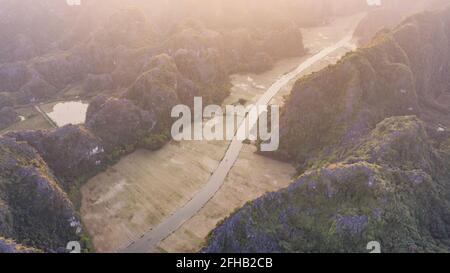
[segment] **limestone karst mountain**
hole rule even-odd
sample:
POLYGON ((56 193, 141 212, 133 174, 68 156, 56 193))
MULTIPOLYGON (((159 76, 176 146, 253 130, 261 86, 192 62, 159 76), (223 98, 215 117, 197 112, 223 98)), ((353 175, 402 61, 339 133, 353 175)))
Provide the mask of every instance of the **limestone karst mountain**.
POLYGON ((449 67, 450 8, 442 11, 424 13, 409 18, 390 32, 380 33, 369 45, 347 55, 338 64, 299 80, 294 87, 283 110, 281 125, 281 152, 276 155, 296 163, 301 174, 289 188, 270 194, 248 204, 228 218, 213 231, 204 252, 365 252, 369 241, 380 241, 384 252, 448 252, 450 248, 450 170, 449 151, 450 135, 439 126, 449 126, 449 67))
MULTIPOLYGON (((1 136, 0 141, 0 232, 4 238, 13 239, 25 246, 47 251, 55 251, 59 248, 64 248, 67 242, 80 239, 83 233, 79 219, 73 205, 42 158, 35 149, 25 142, 17 141, 12 138, 1 136)), ((14 245, 6 241, 6 245, 14 245)))
MULTIPOLYGON (((196 95, 205 96, 205 102, 220 103, 229 93, 230 83, 229 74, 239 71, 264 71, 272 66, 273 62, 289 55, 301 55, 305 53, 300 26, 289 24, 289 29, 283 30, 273 27, 259 30, 257 34, 246 29, 247 25, 241 25, 251 41, 243 40, 229 41, 238 27, 230 29, 212 28, 203 20, 191 20, 188 15, 173 18, 171 22, 161 18, 152 7, 152 1, 84 1, 80 7, 69 6, 63 1, 50 0, 36 1, 22 1, 0 0, 0 126, 2 130, 21 119, 16 111, 20 106, 33 107, 36 103, 76 96, 91 101, 84 125, 68 125, 57 129, 11 132, 1 138, 0 231, 6 251, 21 249, 20 245, 51 252, 64 248, 68 241, 84 239, 84 233, 76 234, 73 226, 80 226, 76 211, 80 205, 80 186, 90 177, 138 147, 157 149, 166 143, 172 105, 183 103, 190 104, 196 95), (287 39, 283 44, 289 51, 269 58, 279 44, 269 42, 273 38, 287 39), (264 62, 258 59, 265 55, 264 62), (70 92, 78 89, 76 95, 70 92)), ((83 249, 89 247, 84 241, 83 249)), ((164 15, 169 11, 160 10, 164 15)))
POLYGON ((329 162, 318 168, 312 168, 305 172, 289 187, 276 193, 271 193, 246 205, 235 213, 214 231, 204 252, 365 252, 368 241, 380 241, 384 252, 448 252, 450 231, 450 210, 448 177, 450 176, 448 141, 435 148, 425 130, 424 124, 414 116, 389 118, 379 124, 364 140, 360 145, 349 151, 339 160, 334 163, 329 162))
MULTIPOLYGON (((159 150, 170 141, 171 110, 177 104, 191 105, 195 96, 202 96, 204 104, 220 104, 229 97, 233 74, 239 73, 262 73, 273 68, 278 61, 310 54, 304 35, 317 35, 322 41, 330 39, 318 31, 333 18, 368 12, 355 34, 365 46, 348 54, 336 64, 302 78, 296 82, 281 112, 281 150, 266 155, 290 162, 298 168, 298 176, 289 188, 266 195, 244 206, 217 227, 203 251, 210 252, 361 252, 369 240, 380 240, 386 252, 450 252, 450 164, 449 108, 450 104, 450 9, 414 15, 400 23, 406 16, 431 6, 440 7, 444 0, 393 0, 391 5, 382 9, 370 8, 365 0, 84 0, 80 6, 70 6, 60 0, 0 0, 0 184, 0 252, 64 252, 68 241, 81 241, 83 251, 93 250, 80 219, 81 188, 86 181, 138 149, 159 150), (73 99, 89 102, 85 123, 49 129, 8 130, 25 118, 22 111, 48 118, 40 106, 73 99), (310 26, 318 29, 316 33, 310 33, 310 26), (409 9, 402 9, 407 1, 409 9)), ((210 173, 215 160, 205 159, 199 156, 198 169, 210 173)), ((146 211, 130 221, 140 221, 146 211)), ((178 195, 168 192, 167 198, 178 195)), ((266 86, 256 88, 262 93, 266 86)))

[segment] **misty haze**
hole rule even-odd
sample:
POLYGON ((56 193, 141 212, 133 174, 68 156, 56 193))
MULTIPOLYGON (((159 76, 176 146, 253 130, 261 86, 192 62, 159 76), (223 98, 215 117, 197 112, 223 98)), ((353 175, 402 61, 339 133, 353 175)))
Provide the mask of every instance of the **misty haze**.
MULTIPOLYGON (((450 253, 450 0, 38 0, 0 0, 0 253, 290 253, 450 253)), ((177 268, 213 268, 212 263, 182 259, 177 268)), ((264 267, 273 262, 265 259, 264 267)))

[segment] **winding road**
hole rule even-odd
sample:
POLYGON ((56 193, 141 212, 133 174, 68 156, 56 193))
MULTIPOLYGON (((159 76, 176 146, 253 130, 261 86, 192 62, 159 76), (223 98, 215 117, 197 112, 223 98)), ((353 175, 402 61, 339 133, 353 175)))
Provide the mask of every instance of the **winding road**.
POLYGON ((58 126, 45 112, 41 109, 39 105, 34 105, 35 110, 41 115, 42 115, 45 120, 54 128, 58 128, 58 126))
MULTIPOLYGON (((239 156, 240 152, 243 147, 243 143, 237 139, 237 135, 241 131, 246 129, 246 122, 248 122, 251 128, 256 125, 257 119, 247 120, 242 121, 237 133, 228 148, 224 157, 209 179, 208 183, 187 204, 165 219, 157 226, 143 235, 143 236, 124 249, 118 252, 131 253, 145 253, 154 252, 157 245, 163 240, 174 232, 203 208, 222 186, 226 178, 239 156)), ((268 105, 274 96, 287 84, 301 73, 337 50, 351 45, 352 36, 348 35, 337 43, 320 51, 303 62, 294 70, 280 77, 259 99, 254 107, 268 105)))

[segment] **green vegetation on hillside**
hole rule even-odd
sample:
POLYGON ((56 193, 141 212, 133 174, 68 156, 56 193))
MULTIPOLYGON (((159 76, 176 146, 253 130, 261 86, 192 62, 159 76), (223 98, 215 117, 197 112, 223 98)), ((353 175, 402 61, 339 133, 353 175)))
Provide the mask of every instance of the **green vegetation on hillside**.
POLYGON ((444 99, 450 87, 448 77, 450 54, 450 9, 413 16, 392 31, 380 33, 367 46, 348 54, 337 64, 298 80, 282 111, 280 151, 273 155, 289 160, 298 166, 300 175, 290 187, 275 193, 270 193, 244 206, 217 227, 204 250, 208 252, 367 252, 366 245, 371 241, 380 241, 383 252, 450 252, 450 161, 448 145, 450 136, 444 128, 450 125, 448 100, 444 99))
POLYGON ((7 238, 11 238, 24 245, 46 251, 56 251, 61 248, 65 248, 66 244, 70 241, 78 240, 82 234, 81 226, 76 213, 71 203, 59 184, 35 149, 24 142, 18 142, 12 138, 0 137, 0 234, 7 238))
POLYGON ((360 145, 346 155, 342 161, 330 164, 325 167, 309 170, 303 174, 288 188, 265 196, 244 206, 218 227, 211 235, 211 239, 204 251, 209 252, 367 252, 366 246, 369 241, 380 241, 383 252, 448 252, 450 248, 450 195, 448 154, 432 147, 422 122, 415 117, 394 117, 381 122, 360 145))

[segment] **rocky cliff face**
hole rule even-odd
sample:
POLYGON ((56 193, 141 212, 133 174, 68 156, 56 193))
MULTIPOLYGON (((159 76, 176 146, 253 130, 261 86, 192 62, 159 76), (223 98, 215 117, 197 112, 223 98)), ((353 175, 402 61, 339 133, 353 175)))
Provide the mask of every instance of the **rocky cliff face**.
MULTIPOLYGON (((82 232, 77 215, 72 204, 45 163, 36 150, 26 143, 7 137, 0 137, 0 232, 1 236, 14 239, 16 242, 45 251, 55 251, 66 246, 69 241, 80 240, 82 232)), ((8 249, 16 248, 15 244, 10 243, 0 240, 1 244, 8 249)))
POLYGON ((281 151, 276 155, 297 163, 301 174, 289 188, 265 196, 248 204, 222 223, 211 235, 205 252, 366 252, 366 244, 371 241, 380 241, 383 252, 448 252, 450 248, 450 185, 449 150, 450 136, 446 130, 450 123, 448 93, 450 85, 448 78, 450 54, 449 42, 450 9, 418 15, 410 18, 390 32, 381 33, 367 46, 349 54, 337 64, 299 80, 294 87, 282 112, 281 125, 281 151))
POLYGON ((132 85, 124 96, 127 99, 131 100, 142 109, 154 113, 158 116, 157 120, 162 123, 167 122, 170 118, 170 112, 172 107, 180 103, 177 92, 178 81, 180 74, 174 61, 169 55, 164 54, 152 58, 146 66, 145 71, 132 85))
POLYGON ((98 147, 105 147, 106 153, 110 153, 116 149, 128 146, 134 147, 143 138, 151 134, 156 122, 153 114, 143 110, 138 107, 129 100, 108 99, 100 106, 98 111, 91 113, 92 117, 89 118, 86 125, 88 129, 100 139, 102 144, 98 147))
POLYGON ((290 187, 279 192, 269 194, 245 206, 219 226, 211 235, 211 239, 204 252, 366 252, 366 244, 371 241, 380 241, 383 252, 447 252, 450 248, 450 207, 448 178, 450 174, 448 151, 433 148, 422 122, 414 116, 389 118, 382 122, 365 138, 363 142, 345 155, 341 161, 309 170, 299 177, 290 187))
POLYGON ((68 125, 52 131, 29 131, 8 133, 8 136, 14 138, 18 141, 25 141, 34 148, 49 166, 62 183, 62 188, 68 191, 71 187, 70 183, 82 175, 92 173, 104 163, 105 157, 103 142, 82 126, 68 125))
POLYGON ((336 146, 352 146, 380 122, 389 116, 415 115, 427 121, 427 126, 436 132, 440 124, 444 127, 448 125, 448 78, 450 51, 448 41, 449 9, 438 13, 423 14, 412 17, 391 32, 382 34, 376 37, 371 44, 347 55, 338 64, 308 76, 297 82, 282 114, 281 123, 281 143, 280 156, 290 158, 307 168, 311 158, 336 146))

